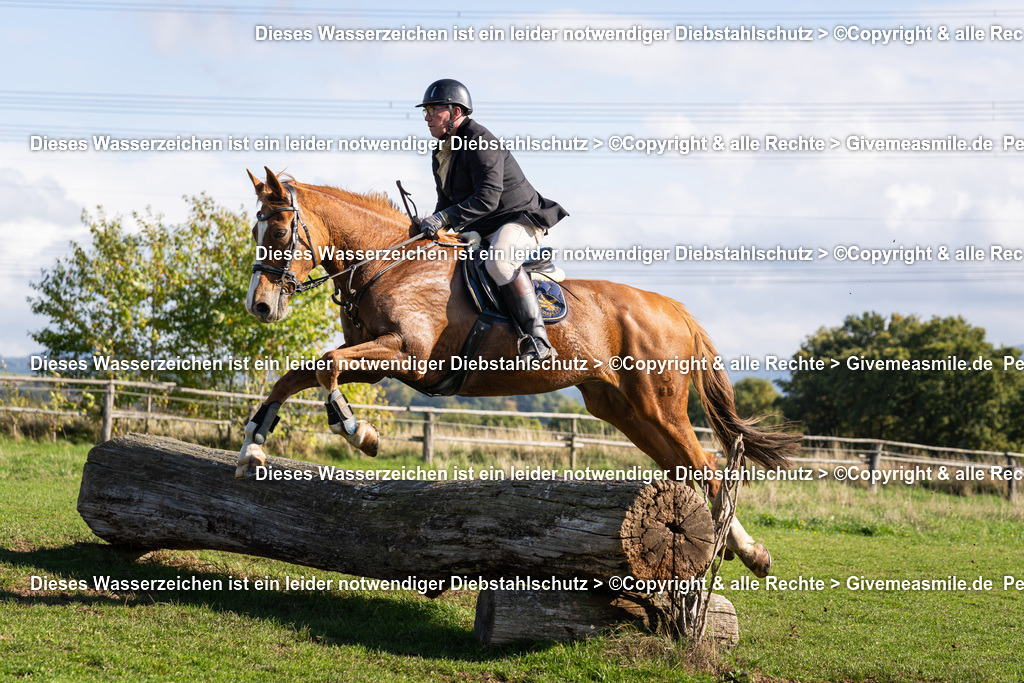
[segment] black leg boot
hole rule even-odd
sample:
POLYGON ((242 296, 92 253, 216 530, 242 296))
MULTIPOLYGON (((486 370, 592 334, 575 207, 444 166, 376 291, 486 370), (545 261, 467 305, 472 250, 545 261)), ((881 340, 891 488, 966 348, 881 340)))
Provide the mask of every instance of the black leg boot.
POLYGON ((518 325, 523 336, 519 340, 518 349, 519 357, 525 360, 544 360, 557 358, 557 353, 548 340, 541 312, 529 274, 520 269, 512 282, 498 288, 510 313, 518 325))

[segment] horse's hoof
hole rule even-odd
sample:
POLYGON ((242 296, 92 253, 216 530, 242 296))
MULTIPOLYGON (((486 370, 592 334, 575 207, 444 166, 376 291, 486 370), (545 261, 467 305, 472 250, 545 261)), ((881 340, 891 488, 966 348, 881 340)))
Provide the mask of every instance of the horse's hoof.
POLYGON ((740 556, 745 566, 753 572, 758 578, 763 578, 769 575, 772 562, 771 556, 769 552, 762 544, 758 543, 753 546, 749 555, 742 555, 740 556))
POLYGON ((731 561, 735 559, 735 553, 730 549, 726 548, 724 551, 723 556, 724 561, 731 561))
POLYGON ((255 472, 256 468, 265 466, 266 456, 262 448, 257 444, 249 444, 244 451, 240 454, 236 465, 235 478, 242 478, 255 472))
POLYGON ((378 452, 379 436, 377 429, 371 424, 364 420, 358 420, 354 432, 350 434, 341 429, 340 434, 350 445, 371 457, 376 457, 378 452))
POLYGON ((360 419, 357 423, 356 431, 354 436, 358 439, 358 449, 370 457, 376 457, 378 452, 379 440, 379 434, 377 429, 371 424, 360 419))

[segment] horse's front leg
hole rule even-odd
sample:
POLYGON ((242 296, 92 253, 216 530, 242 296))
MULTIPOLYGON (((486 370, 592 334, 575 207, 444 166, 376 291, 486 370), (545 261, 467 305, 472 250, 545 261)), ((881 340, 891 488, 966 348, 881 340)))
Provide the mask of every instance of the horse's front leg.
POLYGON ((235 477, 240 478, 253 471, 257 467, 265 465, 266 455, 262 447, 277 421, 277 415, 283 403, 300 391, 317 386, 318 382, 316 372, 312 370, 292 370, 285 373, 274 385, 268 397, 263 403, 245 428, 245 437, 239 455, 236 467, 235 477))
POLYGON ((324 368, 317 371, 317 379, 328 395, 325 407, 327 412, 329 428, 359 450, 372 457, 377 456, 379 437, 377 429, 366 421, 356 419, 352 410, 339 388, 339 384, 355 382, 373 383, 391 374, 381 367, 387 365, 395 368, 408 355, 402 351, 400 339, 395 335, 386 335, 375 340, 350 347, 344 347, 325 353, 322 359, 324 368))

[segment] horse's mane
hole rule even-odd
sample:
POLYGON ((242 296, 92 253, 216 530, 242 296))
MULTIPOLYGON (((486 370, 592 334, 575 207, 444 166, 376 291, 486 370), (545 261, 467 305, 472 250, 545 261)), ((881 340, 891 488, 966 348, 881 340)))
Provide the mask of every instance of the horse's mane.
POLYGON ((405 215, 391 198, 384 192, 371 191, 366 193, 358 193, 331 186, 309 185, 304 184, 302 186, 328 194, 344 201, 358 205, 371 210, 375 210, 389 214, 393 214, 400 219, 404 219, 405 215))

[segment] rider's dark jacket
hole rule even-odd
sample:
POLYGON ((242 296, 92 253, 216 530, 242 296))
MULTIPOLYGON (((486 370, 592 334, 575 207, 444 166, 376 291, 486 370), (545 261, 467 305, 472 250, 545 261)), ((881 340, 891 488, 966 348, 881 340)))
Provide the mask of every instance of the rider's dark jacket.
POLYGON ((499 142, 489 130, 471 119, 466 119, 452 134, 452 151, 446 185, 443 189, 437 174, 439 163, 437 157, 433 156, 432 165, 438 199, 435 212, 443 210, 453 228, 457 230, 472 230, 486 236, 508 223, 526 221, 545 230, 553 226, 568 214, 560 205, 539 195, 526 178, 512 154, 499 146, 499 142))

